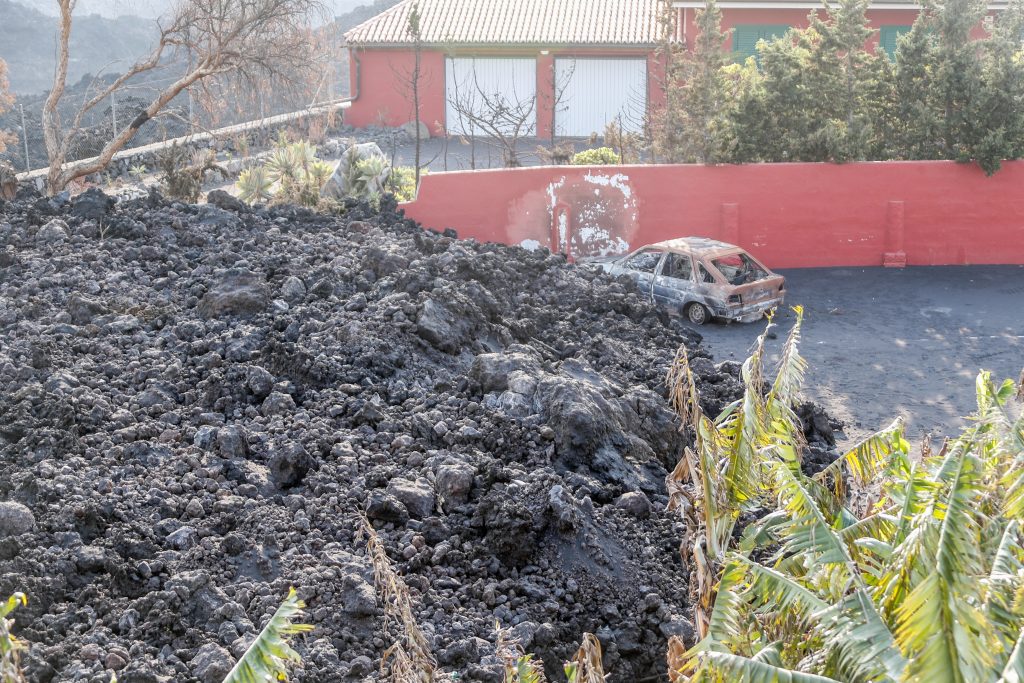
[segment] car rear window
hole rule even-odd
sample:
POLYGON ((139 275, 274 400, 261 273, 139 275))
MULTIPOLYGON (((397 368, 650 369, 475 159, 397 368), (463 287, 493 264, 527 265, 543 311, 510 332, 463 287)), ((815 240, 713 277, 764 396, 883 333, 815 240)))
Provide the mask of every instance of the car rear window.
POLYGON ((636 254, 628 258, 623 265, 627 268, 638 271, 643 272, 653 273, 663 253, 659 251, 648 250, 636 254))
POLYGON ((730 284, 739 285, 757 281, 768 277, 768 273, 755 262, 746 254, 741 252, 712 259, 712 264, 718 269, 730 284))

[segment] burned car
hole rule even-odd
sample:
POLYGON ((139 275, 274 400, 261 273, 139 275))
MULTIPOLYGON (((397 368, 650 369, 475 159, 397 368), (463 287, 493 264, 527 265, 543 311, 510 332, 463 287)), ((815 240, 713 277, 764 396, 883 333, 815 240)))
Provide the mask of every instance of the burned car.
POLYGON ((599 267, 614 275, 624 275, 634 280, 645 296, 668 309, 670 313, 684 315, 692 324, 703 325, 713 317, 745 322, 755 321, 763 316, 765 312, 782 304, 785 294, 783 277, 772 272, 741 248, 719 241, 697 237, 686 237, 645 246, 625 256, 590 259, 585 264, 599 267))

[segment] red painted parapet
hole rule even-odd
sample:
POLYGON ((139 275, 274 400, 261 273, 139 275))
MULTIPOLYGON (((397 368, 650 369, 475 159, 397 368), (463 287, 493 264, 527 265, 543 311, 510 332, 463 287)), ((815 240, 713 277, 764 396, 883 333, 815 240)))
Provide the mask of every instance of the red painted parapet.
POLYGON ((424 176, 417 200, 402 205, 408 215, 431 229, 455 228, 460 236, 536 248, 542 246, 577 257, 622 252, 656 241, 687 235, 706 236, 742 245, 774 268, 845 266, 987 264, 1024 264, 1024 162, 1010 162, 989 178, 977 166, 942 161, 833 164, 797 163, 723 166, 669 165, 582 167, 566 166, 437 173, 424 176))

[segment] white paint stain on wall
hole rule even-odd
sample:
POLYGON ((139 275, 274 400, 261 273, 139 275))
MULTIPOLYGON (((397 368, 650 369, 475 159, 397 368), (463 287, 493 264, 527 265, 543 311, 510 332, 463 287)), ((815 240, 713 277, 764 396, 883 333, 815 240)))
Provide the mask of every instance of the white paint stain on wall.
MULTIPOLYGON (((564 212, 557 213, 557 229, 560 245, 552 245, 555 251, 564 250, 569 240, 573 241, 573 249, 588 255, 605 255, 628 252, 631 246, 621 235, 613 234, 613 229, 608 226, 610 214, 616 217, 615 222, 622 228, 636 224, 638 217, 637 203, 627 175, 623 173, 608 174, 590 171, 582 179, 582 183, 593 186, 593 200, 573 201, 569 196, 570 212, 568 226, 564 212)), ((547 185, 548 214, 554 221, 561 198, 569 181, 565 175, 547 185)), ((591 193, 587 192, 576 195, 581 199, 591 193)))
POLYGON ((613 187, 621 191, 623 195, 627 200, 632 199, 632 190, 629 181, 629 177, 623 173, 619 173, 614 175, 601 175, 588 173, 584 178, 587 182, 599 185, 613 187))

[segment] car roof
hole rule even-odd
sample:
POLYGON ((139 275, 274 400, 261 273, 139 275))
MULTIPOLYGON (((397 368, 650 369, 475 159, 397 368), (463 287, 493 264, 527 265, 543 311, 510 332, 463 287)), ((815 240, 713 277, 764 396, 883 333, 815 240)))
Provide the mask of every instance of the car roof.
POLYGON ((738 246, 705 237, 683 237, 647 245, 647 248, 656 248, 679 253, 690 253, 701 256, 711 253, 718 253, 735 250, 741 250, 738 246))

